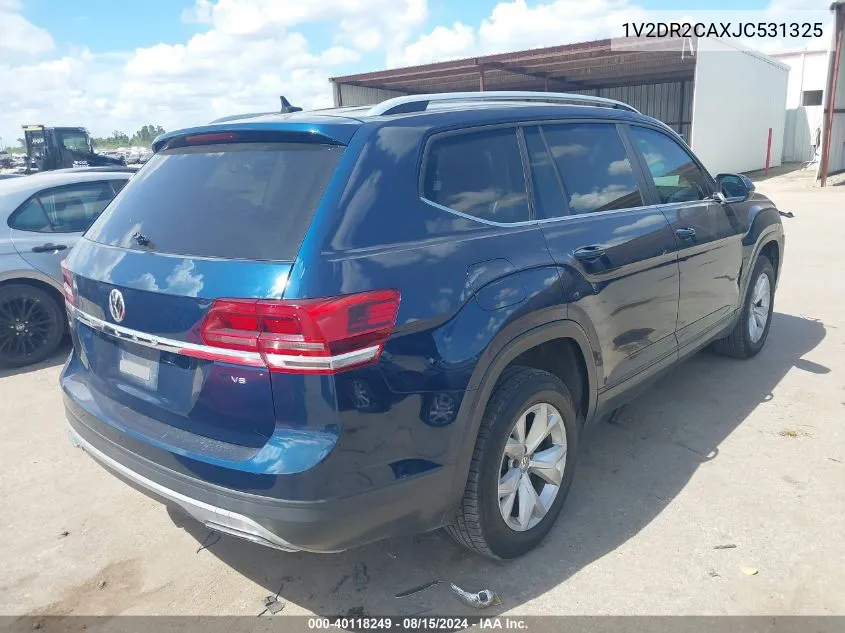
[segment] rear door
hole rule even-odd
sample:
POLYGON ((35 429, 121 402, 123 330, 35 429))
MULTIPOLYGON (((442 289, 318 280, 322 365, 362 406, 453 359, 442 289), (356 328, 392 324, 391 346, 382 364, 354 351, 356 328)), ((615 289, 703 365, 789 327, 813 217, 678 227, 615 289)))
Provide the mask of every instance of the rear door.
POLYGON ((642 178, 616 125, 608 122, 585 122, 545 125, 525 130, 539 217, 546 216, 543 230, 551 253, 560 270, 564 288, 570 288, 569 309, 574 318, 594 329, 600 349, 604 373, 602 389, 610 389, 638 374, 642 377, 676 358, 675 326, 678 306, 679 280, 675 242, 667 221, 659 209, 647 206, 644 199, 642 178), (538 191, 553 191, 556 186, 563 192, 556 203, 551 193, 537 195, 538 191))
POLYGON ((653 197, 670 223, 679 249, 680 295, 677 335, 680 348, 691 345, 713 333, 739 305, 739 276, 742 258, 741 227, 730 205, 720 203, 712 198, 715 185, 705 171, 682 145, 668 134, 653 128, 630 125, 628 130, 632 143, 647 174, 653 197))
MULTIPOLYGON (((265 444, 275 428, 271 375, 258 354, 234 345, 211 349, 203 340, 199 330, 215 299, 237 299, 244 310, 257 299, 282 298, 297 251, 344 147, 318 143, 209 142, 204 139, 235 135, 194 136, 196 143, 159 151, 117 196, 111 206, 80 241, 68 261, 75 293, 74 344, 83 369, 71 364, 65 388, 85 395, 75 400, 97 404, 97 417, 128 433, 188 451, 242 459, 265 444)), ((229 325, 219 323, 221 339, 247 328, 229 313, 229 325)))
POLYGON ((57 280, 61 280, 60 264, 81 235, 97 218, 126 180, 105 181, 87 182, 47 189, 31 197, 12 214, 9 221, 12 241, 19 254, 33 267, 57 280))

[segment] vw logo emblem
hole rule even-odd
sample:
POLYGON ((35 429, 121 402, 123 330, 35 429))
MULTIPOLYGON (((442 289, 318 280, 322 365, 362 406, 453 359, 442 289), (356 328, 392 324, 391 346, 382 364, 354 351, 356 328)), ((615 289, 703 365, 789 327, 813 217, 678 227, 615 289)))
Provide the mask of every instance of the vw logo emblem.
POLYGON ((116 323, 120 323, 125 318, 125 305, 122 293, 117 289, 112 289, 109 294, 109 310, 112 317, 116 323))

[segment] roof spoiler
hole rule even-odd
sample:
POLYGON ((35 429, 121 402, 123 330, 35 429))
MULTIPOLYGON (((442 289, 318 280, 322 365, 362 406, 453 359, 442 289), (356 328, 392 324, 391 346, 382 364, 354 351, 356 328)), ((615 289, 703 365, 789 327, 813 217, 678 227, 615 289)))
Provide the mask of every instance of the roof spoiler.
MULTIPOLYGON (((277 112, 258 112, 256 113, 245 113, 233 115, 229 115, 215 119, 210 122, 212 124, 243 119, 246 119, 275 114, 277 112)), ((303 108, 292 105, 284 96, 280 96, 281 107, 279 113, 289 113, 302 111, 303 108)))

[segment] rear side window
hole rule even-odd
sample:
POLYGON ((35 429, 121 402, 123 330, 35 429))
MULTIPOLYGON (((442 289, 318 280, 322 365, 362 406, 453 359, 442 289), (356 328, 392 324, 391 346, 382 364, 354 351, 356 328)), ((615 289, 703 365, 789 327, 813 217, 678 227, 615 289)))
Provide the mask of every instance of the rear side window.
POLYGON ((11 218, 10 226, 16 229, 28 231, 66 233, 77 233, 85 231, 100 214, 115 195, 109 182, 87 182, 44 191, 30 198, 11 218))
POLYGON ((643 200, 626 151, 615 126, 611 124, 564 124, 560 125, 542 126, 545 136, 563 181, 571 213, 578 214, 643 206, 643 200))
POLYGON ((178 255, 261 260, 293 260, 344 148, 339 146, 299 143, 237 143, 194 146, 163 151, 155 154, 118 195, 108 210, 91 228, 86 237, 100 243, 136 249, 142 248, 134 237, 139 234, 150 241, 143 248, 178 255))
POLYGON ((37 195, 39 200, 49 220, 54 232, 83 232, 96 220, 115 195, 113 190, 108 182, 96 182, 70 186, 37 195))
POLYGON ((515 128, 507 128, 466 133, 444 137, 434 140, 430 147, 424 172, 423 197, 430 201, 448 208, 488 221, 507 223, 529 220, 528 200, 522 161, 515 128))
POLYGON ((37 198, 32 198, 19 209, 10 220, 9 224, 12 228, 25 231, 42 232, 51 232, 52 229, 45 213, 37 198))

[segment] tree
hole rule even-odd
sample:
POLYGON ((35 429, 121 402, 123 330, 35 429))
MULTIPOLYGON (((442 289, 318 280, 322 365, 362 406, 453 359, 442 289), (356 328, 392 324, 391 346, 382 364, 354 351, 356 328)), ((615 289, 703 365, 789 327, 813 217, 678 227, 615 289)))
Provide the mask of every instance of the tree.
POLYGON ((125 133, 116 129, 112 134, 110 138, 118 145, 124 145, 129 144, 130 140, 129 136, 125 133))
POLYGON ((145 125, 134 134, 131 139, 131 144, 141 146, 150 146, 155 138, 159 135, 164 133, 165 131, 163 127, 159 125, 145 125))

